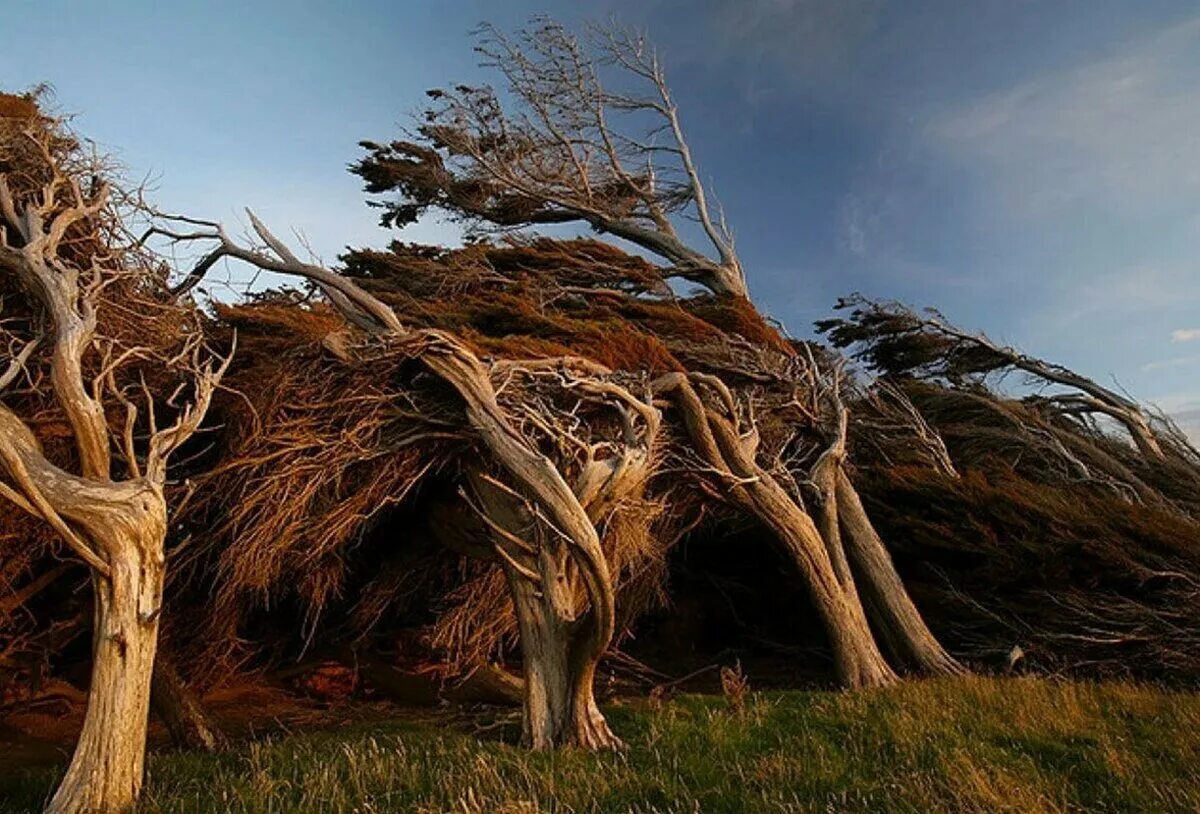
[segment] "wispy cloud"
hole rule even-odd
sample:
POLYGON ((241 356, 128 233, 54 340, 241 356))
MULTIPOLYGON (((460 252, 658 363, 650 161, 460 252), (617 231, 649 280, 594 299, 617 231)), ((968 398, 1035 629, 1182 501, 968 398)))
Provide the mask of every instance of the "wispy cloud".
POLYGON ((1182 343, 1200 340, 1200 328, 1190 328, 1188 329, 1177 329, 1172 331, 1171 336, 1172 343, 1182 343))
POLYGON ((928 127, 929 136, 942 148, 988 174, 1013 210, 1039 217, 1079 202, 1116 211, 1136 212, 1194 201, 1200 188, 1200 90, 1194 76, 1200 68, 1200 19, 1199 15, 1130 44, 1112 56, 1080 66, 1035 78, 936 116, 928 127))
POLYGON ((1194 355, 1190 356, 1176 357, 1155 361, 1141 365, 1140 369, 1147 372, 1151 371, 1190 366, 1191 365, 1200 364, 1200 355, 1194 355))
POLYGON ((883 0, 708 0, 705 4, 709 23, 719 42, 744 59, 748 55, 769 59, 793 71, 807 71, 845 62, 857 47, 876 27, 878 16, 885 4, 883 0))

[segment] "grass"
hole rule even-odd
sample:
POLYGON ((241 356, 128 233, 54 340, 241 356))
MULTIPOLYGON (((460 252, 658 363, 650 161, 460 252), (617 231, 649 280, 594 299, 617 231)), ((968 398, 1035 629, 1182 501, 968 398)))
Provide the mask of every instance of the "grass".
MULTIPOLYGON (((153 812, 623 812, 1111 812, 1200 810, 1200 695, 1122 684, 1059 683, 1039 679, 972 679, 910 683, 883 691, 853 693, 793 692, 751 694, 741 715, 720 697, 685 696, 652 710, 644 701, 609 708, 610 721, 630 746, 624 754, 533 754, 501 740, 480 739, 456 727, 411 721, 377 722, 250 743, 218 756, 174 752, 151 756, 141 812, 153 812)), ((0 812, 35 811, 57 778, 53 770, 29 770, 0 778, 0 812)))

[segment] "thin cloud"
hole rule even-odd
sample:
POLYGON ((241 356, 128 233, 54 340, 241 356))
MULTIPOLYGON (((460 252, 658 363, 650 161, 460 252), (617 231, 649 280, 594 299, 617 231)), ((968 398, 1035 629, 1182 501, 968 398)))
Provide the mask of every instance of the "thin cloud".
POLYGON ((1188 329, 1177 329, 1171 332, 1171 341, 1174 343, 1182 343, 1200 340, 1200 328, 1192 328, 1188 329))
POLYGON ((1145 364, 1139 368, 1143 371, 1150 371, 1189 366, 1200 363, 1200 355, 1191 355, 1193 356, 1176 357, 1152 362, 1145 364))
POLYGON ((710 0, 703 6, 716 40, 743 57, 749 54, 772 60, 793 70, 805 72, 847 62, 866 37, 876 28, 878 17, 884 6, 883 0, 710 0))
POLYGON ((1200 193, 1200 133, 1200 85, 1192 80, 1200 66, 1200 19, 1199 15, 1134 42, 1111 57, 1033 79, 952 110, 934 119, 927 128, 930 139, 943 150, 985 173, 1012 211, 1037 218, 1075 204, 1097 205, 1111 211, 1134 212, 1188 204, 1200 193))

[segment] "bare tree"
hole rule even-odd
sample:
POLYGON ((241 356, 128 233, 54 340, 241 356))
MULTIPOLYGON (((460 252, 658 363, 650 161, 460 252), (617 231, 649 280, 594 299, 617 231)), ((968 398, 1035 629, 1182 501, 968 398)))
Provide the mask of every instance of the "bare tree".
POLYGON ((665 260, 661 276, 685 278, 720 294, 747 297, 745 277, 722 214, 715 212, 690 150, 660 58, 641 35, 616 28, 595 28, 585 43, 557 22, 540 18, 512 39, 488 24, 480 28, 478 52, 501 73, 517 109, 509 114, 493 88, 465 86, 429 91, 432 103, 418 129, 422 142, 362 143, 371 153, 354 167, 372 193, 400 192, 401 200, 385 203, 384 225, 405 225, 432 206, 460 216, 479 228, 504 229, 531 225, 578 222, 636 244, 665 260), (678 216, 695 221, 709 246, 708 254, 689 245, 673 222, 678 216))
POLYGON ((0 496, 20 510, 49 524, 67 547, 91 569, 94 592, 93 666, 87 713, 74 756, 48 810, 55 812, 125 811, 134 803, 142 783, 147 718, 163 588, 168 510, 164 495, 168 459, 199 427, 227 361, 219 365, 207 357, 198 326, 181 310, 172 308, 178 337, 166 347, 136 342, 101 329, 99 313, 111 308, 150 309, 169 307, 153 298, 154 273, 140 256, 112 242, 121 229, 108 184, 93 176, 90 192, 82 191, 80 177, 63 166, 61 133, 33 125, 21 135, 37 148, 41 188, 10 186, 8 173, 0 177, 0 281, 22 293, 30 305, 23 316, 0 325, 12 353, 0 380, 0 496), (70 427, 74 459, 69 468, 54 461, 14 406, 44 388, 70 427), (156 414, 165 407, 146 380, 156 372, 176 389, 167 406, 175 416, 169 425, 160 426, 156 414), (109 409, 123 413, 123 421, 110 420, 109 409), (190 402, 181 406, 177 399, 190 390, 190 402), (120 477, 114 470, 114 456, 122 462, 120 477), (34 369, 48 367, 45 378, 34 369))

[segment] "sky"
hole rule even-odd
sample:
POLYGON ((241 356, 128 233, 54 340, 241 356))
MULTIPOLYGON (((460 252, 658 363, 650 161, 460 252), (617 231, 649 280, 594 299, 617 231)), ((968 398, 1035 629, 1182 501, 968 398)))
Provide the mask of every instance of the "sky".
POLYGON ((509 30, 544 12, 572 25, 611 18, 646 29, 662 55, 697 161, 728 216, 757 303, 799 337, 850 291, 938 308, 952 320, 1155 402, 1200 435, 1200 4, 1190 0, 547 0, 343 2, 174 2, 7 0, 0 36, 0 87, 15 91, 48 81, 58 111, 74 114, 74 127, 120 158, 133 178, 148 178, 161 208, 236 224, 247 205, 283 234, 292 229, 329 263, 347 246, 383 246, 391 239, 453 243, 456 227, 432 218, 397 235, 381 229, 348 165, 360 155, 359 139, 387 140, 408 124, 430 87, 495 78, 478 66, 469 31, 484 20, 509 30))

